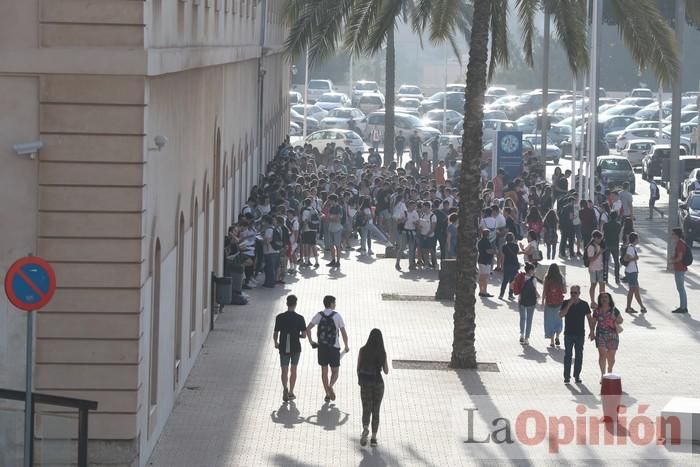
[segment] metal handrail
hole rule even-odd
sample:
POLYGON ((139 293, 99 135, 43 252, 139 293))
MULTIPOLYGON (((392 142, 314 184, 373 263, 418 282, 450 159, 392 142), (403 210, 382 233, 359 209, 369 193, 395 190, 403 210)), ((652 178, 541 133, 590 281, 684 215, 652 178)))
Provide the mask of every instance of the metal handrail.
MULTIPOLYGON (((39 393, 32 393, 31 404, 31 422, 30 455, 33 456, 34 429, 34 417, 36 404, 41 404, 72 408, 79 410, 78 416, 79 420, 78 429, 78 467, 87 467, 88 429, 88 415, 90 410, 96 410, 98 406, 98 402, 88 400, 65 397, 39 393)), ((19 401, 26 401, 26 393, 23 391, 4 389, 0 388, 0 399, 5 399, 19 401)), ((32 465, 33 459, 30 459, 29 465, 32 465)))

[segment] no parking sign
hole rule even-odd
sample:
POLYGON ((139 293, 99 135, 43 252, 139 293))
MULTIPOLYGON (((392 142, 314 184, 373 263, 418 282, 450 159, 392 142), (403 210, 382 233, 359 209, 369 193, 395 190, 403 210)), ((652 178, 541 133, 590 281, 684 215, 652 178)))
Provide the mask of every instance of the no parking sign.
POLYGON ((9 269, 4 280, 5 291, 9 301, 17 308, 27 312, 26 361, 25 418, 24 449, 24 466, 29 467, 33 464, 33 423, 32 410, 33 372, 34 312, 49 303, 53 296, 56 288, 56 278, 54 270, 49 263, 39 257, 29 256, 16 261, 9 269))

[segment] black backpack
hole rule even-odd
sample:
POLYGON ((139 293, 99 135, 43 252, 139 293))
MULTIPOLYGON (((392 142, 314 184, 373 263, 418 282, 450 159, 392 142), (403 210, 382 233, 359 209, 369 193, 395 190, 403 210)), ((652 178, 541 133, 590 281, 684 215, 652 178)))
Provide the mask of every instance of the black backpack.
POLYGON ((279 251, 284 247, 284 236, 281 227, 273 227, 273 232, 272 239, 270 245, 272 249, 279 251))
POLYGON ((688 266, 690 266, 693 262, 693 254, 691 248, 684 242, 683 242, 685 247, 683 255, 682 260, 683 265, 688 266))
POLYGON ((337 328, 334 320, 335 310, 329 316, 320 311, 321 318, 317 330, 317 339, 319 344, 330 346, 335 346, 335 343, 337 335, 337 328))
POLYGON ((306 209, 311 211, 311 215, 309 221, 308 220, 309 228, 318 231, 320 227, 320 217, 317 210, 313 208, 310 207, 306 209))

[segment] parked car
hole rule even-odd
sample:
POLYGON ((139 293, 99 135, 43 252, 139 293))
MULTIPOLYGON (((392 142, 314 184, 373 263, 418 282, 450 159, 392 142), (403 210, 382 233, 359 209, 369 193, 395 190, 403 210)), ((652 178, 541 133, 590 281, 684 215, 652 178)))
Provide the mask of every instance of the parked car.
POLYGON ((692 185, 697 179, 697 175, 700 171, 700 156, 694 155, 680 156, 682 180, 679 195, 680 200, 685 200, 693 190, 692 185))
POLYGON ((537 115, 533 114, 527 114, 515 120, 518 130, 524 133, 534 133, 537 128, 537 115))
POLYGON ((306 107, 306 115, 315 119, 320 120, 328 115, 328 111, 324 110, 319 106, 315 104, 299 104, 292 106, 292 110, 303 116, 304 112, 304 108, 306 107))
POLYGON ((443 109, 434 109, 425 113, 422 118, 424 125, 432 127, 441 130, 445 120, 442 116, 446 116, 446 128, 452 129, 460 120, 464 120, 462 114, 453 110, 448 109, 447 111, 443 111, 443 109))
POLYGON ((491 96, 500 97, 504 96, 508 94, 508 92, 507 88, 498 86, 491 86, 487 89, 486 94, 491 96))
MULTIPOLYGON (((603 136, 599 134, 598 144, 596 148, 596 156, 609 155, 609 148, 603 136)), ((572 145, 571 136, 560 143, 559 146, 563 157, 568 155, 572 155, 572 145)), ((578 152, 583 145, 587 137, 587 133, 581 131, 580 126, 576 131, 577 138, 576 141, 576 153, 578 157, 578 152)))
POLYGON ((329 111, 335 108, 345 107, 349 107, 351 104, 350 99, 343 93, 329 92, 331 93, 326 93, 319 97, 317 101, 316 100, 316 105, 327 111, 329 111))
POLYGON ((463 92, 439 92, 422 101, 418 111, 422 114, 434 109, 443 109, 445 106, 444 102, 446 98, 446 108, 452 110, 463 113, 465 100, 463 92))
POLYGON ((506 112, 511 119, 516 119, 523 115, 524 115, 542 108, 546 104, 547 105, 552 102, 559 99, 559 96, 567 93, 564 91, 551 89, 548 93, 548 101, 544 103, 543 95, 541 90, 535 90, 524 94, 519 97, 517 102, 511 104, 506 112))
POLYGON ((695 191, 690 193, 685 201, 679 204, 679 218, 684 232, 685 240, 689 247, 693 248, 693 244, 700 236, 700 191, 695 191))
POLYGON ((419 116, 419 108, 422 101, 416 98, 406 97, 401 97, 396 100, 395 107, 395 112, 404 113, 419 116))
POLYGON ((671 115, 671 109, 662 109, 660 112, 658 108, 654 109, 643 109, 634 114, 634 116, 641 120, 659 120, 659 116, 661 115, 661 120, 671 115))
POLYGON ((333 92, 333 84, 331 80, 313 79, 308 82, 307 93, 307 98, 310 103, 314 103, 324 94, 328 93, 333 92))
POLYGON ((602 116, 599 122, 600 127, 599 131, 604 135, 609 147, 614 147, 617 140, 618 132, 622 131, 632 123, 638 120, 632 116, 617 115, 615 116, 602 116))
POLYGON ((302 136, 303 134, 303 130, 301 126, 295 122, 294 121, 290 121, 290 125, 288 134, 290 137, 295 136, 302 136))
POLYGON ((596 170, 598 175, 609 182, 613 182, 620 185, 625 182, 630 182, 630 192, 635 194, 636 188, 636 180, 632 165, 630 163, 626 158, 619 156, 611 156, 599 156, 596 161, 596 170))
MULTIPOLYGON (((671 150, 671 146, 668 144, 655 144, 645 156, 642 161, 642 179, 649 180, 658 177, 663 177, 664 161, 670 160, 671 150)), ((687 154, 682 146, 680 152, 681 156, 687 154)))
POLYGON ((366 114, 383 109, 385 104, 384 95, 377 93, 367 93, 360 96, 358 103, 358 108, 366 114))
POLYGON ((446 92, 450 93, 451 92, 459 92, 463 94, 464 95, 466 88, 466 84, 458 83, 454 83, 452 84, 448 84, 445 88, 446 92))
POLYGON ((365 146, 361 137, 353 131, 342 129, 329 129, 325 130, 320 130, 308 135, 304 141, 305 144, 308 144, 322 152, 328 143, 335 143, 336 149, 350 148, 353 153, 359 151, 364 152, 365 146))
MULTIPOLYGON (((395 112, 395 126, 394 131, 397 136, 401 130, 407 139, 414 131, 418 131, 419 135, 423 141, 440 134, 439 130, 424 125, 422 121, 417 117, 413 115, 395 112)), ((367 117, 367 121, 366 134, 370 134, 376 128, 383 136, 385 129, 385 111, 372 112, 367 117)))
POLYGON ((620 151, 620 155, 628 160, 633 167, 641 167, 643 159, 655 144, 655 141, 651 139, 633 139, 628 141, 625 147, 620 151))
POLYGON ((620 105, 618 104, 607 110, 599 116, 600 119, 604 115, 625 115, 627 116, 634 115, 643 108, 639 106, 629 105, 620 105))
POLYGON ((406 84, 400 86, 396 96, 397 100, 403 98, 413 98, 423 100, 425 96, 424 96, 422 91, 420 87, 413 85, 404 85, 406 84))
MULTIPOLYGON (((483 145, 482 150, 482 162, 491 163, 493 156, 493 145, 494 145, 493 141, 483 145)), ((535 153, 534 147, 530 141, 523 139, 522 142, 522 156, 529 152, 532 156, 541 162, 541 154, 535 153)))
MULTIPOLYGON (((690 121, 697 116, 698 116, 698 112, 697 111, 689 110, 683 110, 682 108, 680 118, 681 123, 686 123, 690 121)), ((663 122, 668 124, 672 123, 672 115, 670 115, 663 119, 663 122)))
POLYGON ((360 131, 361 135, 365 134, 366 124, 366 117, 364 113, 358 109, 352 108, 338 108, 330 111, 327 117, 324 118, 319 122, 321 129, 331 129, 335 128, 344 129, 349 129, 349 121, 352 119, 355 125, 360 131))
MULTIPOLYGON (((659 144, 670 144, 671 138, 671 134, 664 131, 660 132, 656 129, 650 128, 642 129, 627 130, 619 136, 616 145, 616 149, 621 150, 629 139, 650 138, 655 140, 659 144)), ((680 144, 686 154, 690 152, 691 143, 689 138, 681 136, 680 144)))
POLYGON ((619 105, 631 105, 644 107, 655 102, 655 99, 651 97, 645 97, 631 96, 625 98, 618 102, 619 105))
MULTIPOLYGON (((557 166, 561 157, 561 150, 555 144, 554 145, 548 137, 547 139, 545 152, 546 156, 546 160, 551 160, 557 166)), ((542 155, 542 144, 543 140, 541 134, 523 134, 523 140, 527 140, 533 145, 534 153, 538 155, 542 155)))
POLYGON ((289 91, 289 94, 288 103, 290 106, 303 103, 303 96, 300 92, 296 91, 289 91))
POLYGON ((368 93, 376 93, 381 94, 381 91, 376 81, 372 81, 360 80, 362 81, 357 81, 353 87, 351 95, 351 105, 357 107, 361 96, 368 93))
MULTIPOLYGON (((680 133, 682 137, 687 137, 692 143, 692 134, 695 128, 698 126, 697 123, 687 123, 685 124, 681 124, 680 129, 680 133)), ((671 134, 672 129, 672 125, 668 124, 662 129, 666 133, 671 134)))
POLYGON ((634 88, 630 93, 630 97, 638 97, 653 98, 654 94, 650 89, 646 88, 634 88))
MULTIPOLYGON (((306 120, 307 134, 312 132, 318 130, 319 124, 318 120, 312 117, 307 114, 306 120)), ((304 123, 304 118, 303 114, 300 114, 292 108, 290 111, 290 121, 295 123, 303 128, 304 123)))
POLYGON ((489 142, 494 139, 498 131, 518 131, 518 128, 515 122, 510 120, 483 120, 482 123, 483 130, 483 134, 482 139, 484 143, 489 142))

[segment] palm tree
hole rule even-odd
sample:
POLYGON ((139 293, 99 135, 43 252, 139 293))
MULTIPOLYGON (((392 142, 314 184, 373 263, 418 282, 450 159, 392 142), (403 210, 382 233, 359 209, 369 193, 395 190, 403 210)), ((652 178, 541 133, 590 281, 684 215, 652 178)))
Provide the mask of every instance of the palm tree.
MULTIPOLYGON (((475 334, 476 244, 480 207, 479 198, 483 105, 487 83, 497 64, 507 65, 509 55, 507 37, 508 0, 473 0, 473 15, 468 66, 466 79, 462 170, 460 179, 459 228, 457 250, 457 286, 455 304, 453 347, 450 365, 459 368, 476 368, 475 334)), ((671 30, 657 10, 653 0, 607 0, 615 6, 612 13, 619 16, 618 30, 637 63, 654 70, 662 82, 669 83, 676 74, 679 67, 678 53, 671 30)), ((570 67, 574 73, 588 66, 585 30, 587 13, 585 0, 515 0, 517 15, 523 30, 522 40, 525 60, 531 67, 533 62, 532 54, 535 31, 534 22, 536 13, 546 7, 553 19, 555 35, 566 51, 570 67)))
POLYGON ((290 30, 285 49, 289 55, 295 57, 309 49, 309 58, 312 63, 320 60, 333 53, 340 47, 357 56, 363 53, 375 54, 384 49, 386 53, 385 82, 385 99, 384 165, 388 165, 394 158, 395 55, 394 32, 399 22, 410 24, 414 32, 422 36, 428 30, 430 42, 437 44, 449 41, 458 58, 459 54, 455 34, 468 34, 471 16, 470 2, 466 0, 289 0, 287 14, 290 30))

